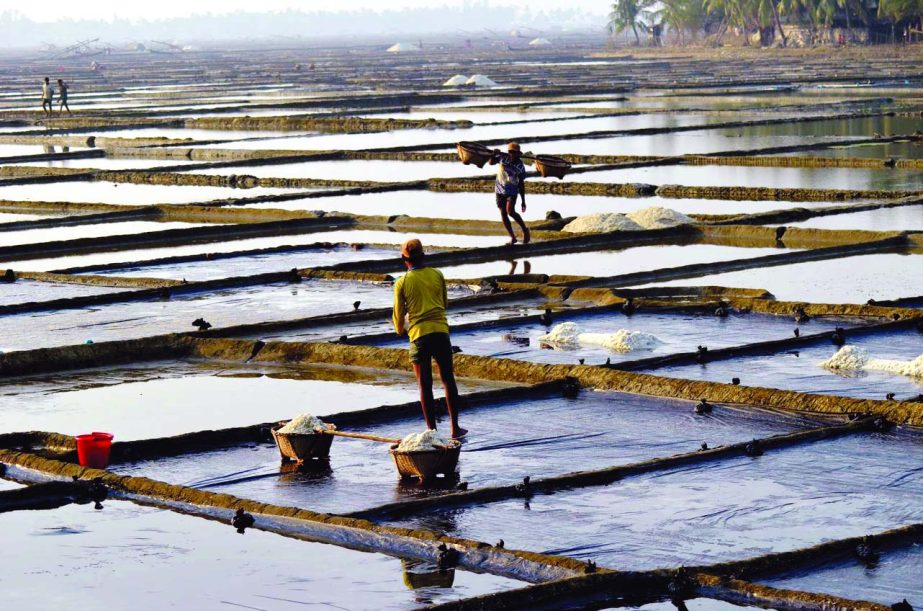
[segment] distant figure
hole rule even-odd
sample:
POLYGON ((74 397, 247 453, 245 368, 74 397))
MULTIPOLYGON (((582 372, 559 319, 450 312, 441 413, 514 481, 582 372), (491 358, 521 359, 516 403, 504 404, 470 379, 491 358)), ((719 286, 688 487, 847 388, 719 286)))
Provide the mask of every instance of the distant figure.
POLYGON ((409 271, 396 281, 394 289, 393 324, 398 335, 408 335, 410 340, 410 359, 418 381, 421 405, 427 429, 436 430, 434 408, 432 360, 436 360, 445 390, 446 403, 451 422, 451 437, 456 438, 464 437, 468 431, 460 427, 458 421, 459 396, 453 368, 453 352, 446 315, 448 301, 446 284, 441 271, 425 266, 423 244, 417 239, 411 239, 402 244, 401 257, 409 271))
POLYGON ((68 85, 61 79, 56 80, 58 84, 60 105, 59 110, 59 114, 62 114, 64 109, 66 108, 68 113, 72 114, 68 104, 68 85))
POLYGON ((42 108, 46 115, 52 114, 53 110, 53 106, 52 102, 53 98, 54 90, 50 82, 49 77, 45 77, 42 89, 42 108))
POLYGON ((521 158, 521 149, 519 144, 513 142, 508 145, 508 153, 496 151, 488 163, 492 165, 499 165, 497 173, 495 193, 496 197, 496 204, 500 211, 503 224, 510 237, 509 245, 513 245, 518 241, 511 224, 510 218, 516 221, 523 233, 523 244, 530 243, 530 232, 522 218, 515 210, 517 194, 521 199, 521 209, 524 214, 526 210, 525 191, 525 178, 526 170, 521 158))

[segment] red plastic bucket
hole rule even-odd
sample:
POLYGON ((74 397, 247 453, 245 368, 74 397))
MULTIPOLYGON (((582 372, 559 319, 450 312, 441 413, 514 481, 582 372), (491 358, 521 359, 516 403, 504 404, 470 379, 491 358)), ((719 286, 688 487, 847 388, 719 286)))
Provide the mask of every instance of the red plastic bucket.
POLYGON ((108 466, 111 446, 112 441, 114 437, 112 434, 103 432, 95 432, 88 434, 84 434, 76 436, 76 441, 78 457, 78 461, 81 466, 103 469, 108 466))

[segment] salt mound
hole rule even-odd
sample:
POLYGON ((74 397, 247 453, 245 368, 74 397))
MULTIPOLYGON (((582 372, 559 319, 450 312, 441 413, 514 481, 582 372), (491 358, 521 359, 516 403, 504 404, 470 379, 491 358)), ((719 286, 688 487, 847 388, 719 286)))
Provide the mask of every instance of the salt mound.
POLYGON ((499 85, 497 83, 485 75, 481 74, 475 74, 468 78, 465 84, 470 85, 477 87, 496 87, 499 85))
POLYGON ((576 345, 579 332, 579 328, 574 322, 564 322, 556 325, 549 333, 538 338, 540 342, 543 342, 554 345, 576 345))
POLYGON ((387 49, 387 52, 393 53, 417 52, 421 50, 419 46, 412 43, 400 42, 396 43, 387 49))
POLYGON ((440 435, 438 431, 430 429, 420 433, 410 434, 403 438, 396 450, 409 452, 420 451, 427 451, 435 449, 436 446, 445 446, 450 445, 450 441, 440 435))
POLYGON ((553 44, 548 39, 542 38, 535 38, 528 43, 528 45, 534 47, 546 46, 550 46, 553 44))
POLYGON ((565 322, 557 325, 546 335, 539 337, 539 341, 555 346, 564 347, 573 347, 580 345, 600 346, 616 352, 628 352, 638 350, 652 350, 664 342, 650 334, 620 329, 613 333, 581 333, 578 325, 572 322, 565 322))
POLYGON ((578 217, 563 227, 563 231, 575 233, 600 233, 618 231, 632 231, 643 230, 644 228, 624 214, 614 213, 597 213, 578 217))
POLYGON ((830 359, 819 364, 824 368, 836 371, 858 371, 865 367, 869 361, 869 357, 867 351, 860 347, 853 345, 845 345, 838 350, 830 359))
POLYGON ((308 413, 297 416, 287 423, 276 432, 287 434, 315 434, 317 429, 324 429, 328 426, 322 420, 308 413))
POLYGON ((918 378, 923 378, 923 354, 910 361, 906 361, 885 359, 870 359, 866 365, 866 369, 882 371, 918 378))
POLYGON ((458 74, 448 79, 444 84, 443 82, 443 87, 458 87, 463 86, 467 83, 468 77, 462 74, 458 74))
POLYGON ((672 227, 680 225, 695 223, 694 219, 684 214, 671 209, 660 207, 650 207, 627 214, 627 217, 645 229, 656 229, 672 227))
POLYGON ((616 352, 629 352, 637 350, 652 350, 663 343, 656 336, 642 332, 635 332, 624 329, 620 329, 614 333, 609 334, 593 333, 583 333, 578 335, 578 343, 583 344, 599 345, 616 352))

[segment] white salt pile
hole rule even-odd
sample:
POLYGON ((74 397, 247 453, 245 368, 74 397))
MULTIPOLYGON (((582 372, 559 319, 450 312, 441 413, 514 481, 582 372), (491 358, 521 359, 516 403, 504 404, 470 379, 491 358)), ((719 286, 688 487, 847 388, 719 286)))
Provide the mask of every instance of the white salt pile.
POLYGON ((446 446, 454 443, 440 435, 439 431, 430 429, 420 433, 410 434, 403 438, 396 450, 409 452, 433 450, 440 446, 446 446))
POLYGON ((461 74, 457 74, 449 79, 444 83, 443 82, 443 87, 460 87, 465 85, 469 77, 461 74))
POLYGON ((319 429, 324 429, 328 427, 322 420, 308 413, 297 416, 287 423, 276 432, 287 434, 314 434, 319 429))
POLYGON ((540 337, 539 341, 555 346, 564 347, 574 347, 578 345, 585 345, 600 346, 616 352, 629 352, 637 350, 652 350, 664 343, 652 334, 621 329, 613 333, 581 333, 578 324, 571 322, 557 324, 548 334, 540 337))
POLYGON ((867 365, 869 358, 867 351, 860 347, 853 345, 844 345, 829 359, 821 363, 820 366, 830 370, 841 371, 859 371, 867 365))
POLYGON ((488 88, 492 87, 496 87, 499 85, 497 83, 485 75, 481 74, 475 74, 466 80, 466 85, 472 85, 476 87, 484 87, 488 88))
POLYGON ((915 378, 923 378, 923 354, 912 360, 908 361, 885 359, 870 359, 866 367, 868 369, 888 372, 915 378))
POLYGON ((870 358, 867 351, 860 347, 852 345, 846 345, 841 348, 828 360, 819 364, 823 367, 837 371, 847 371, 872 370, 881 371, 918 378, 923 378, 923 354, 910 361, 891 359, 874 359, 870 358))
POLYGON ((695 223, 694 219, 684 214, 674 210, 662 207, 649 207, 628 214, 627 217, 645 229, 656 229, 672 227, 680 225, 695 223))
POLYGON ((563 227, 563 231, 575 233, 597 233, 617 231, 635 231, 645 229, 643 227, 623 214, 615 213, 596 213, 577 217, 572 221, 563 227))

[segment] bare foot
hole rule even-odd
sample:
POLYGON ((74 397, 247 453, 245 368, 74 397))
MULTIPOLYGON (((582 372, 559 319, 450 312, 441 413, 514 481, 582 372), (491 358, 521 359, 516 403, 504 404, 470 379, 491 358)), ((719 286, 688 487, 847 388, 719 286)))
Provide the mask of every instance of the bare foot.
POLYGON ((463 438, 468 434, 469 430, 459 427, 452 431, 452 439, 459 439, 463 438))
POLYGON ((509 246, 515 245, 518 241, 515 237, 511 237, 511 238, 507 243, 507 245, 511 245, 509 246))
POLYGON ((527 228, 524 232, 523 240, 523 244, 529 244, 531 239, 531 235, 528 229, 527 228))

